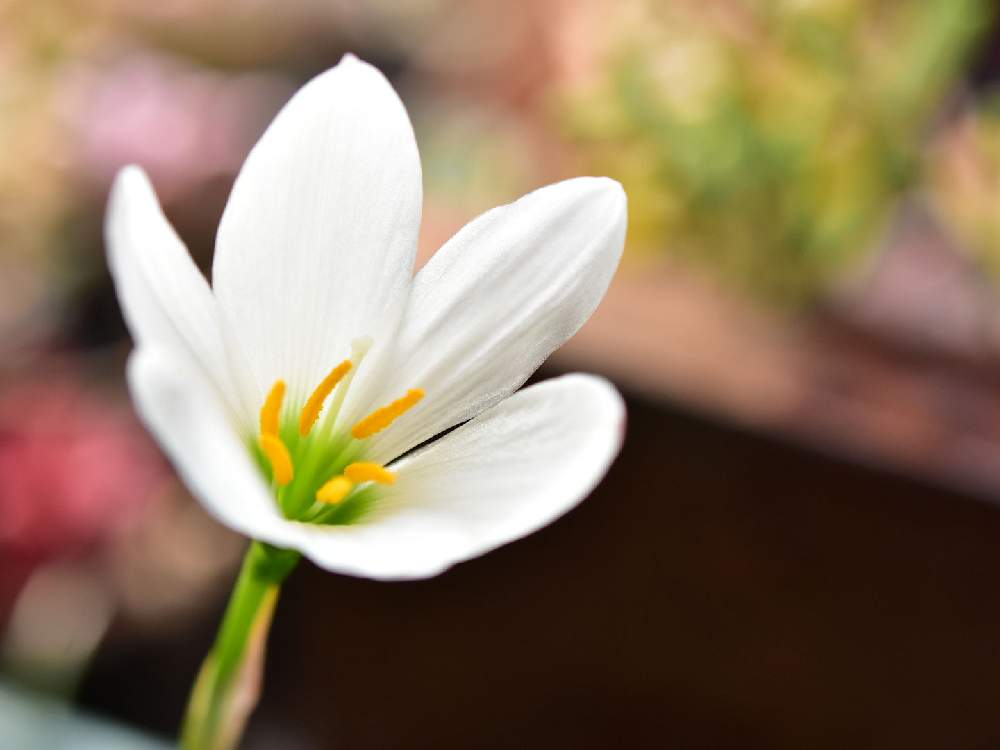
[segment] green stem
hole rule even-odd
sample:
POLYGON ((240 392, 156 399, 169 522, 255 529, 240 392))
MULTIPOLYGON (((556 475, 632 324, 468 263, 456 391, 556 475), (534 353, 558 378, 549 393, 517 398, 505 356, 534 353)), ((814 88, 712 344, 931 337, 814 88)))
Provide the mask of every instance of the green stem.
POLYGON ((276 548, 254 541, 247 552, 215 642, 205 660, 193 687, 182 729, 180 743, 182 750, 227 750, 237 744, 247 720, 257 701, 264 658, 264 647, 282 582, 298 563, 300 555, 296 552, 276 548))

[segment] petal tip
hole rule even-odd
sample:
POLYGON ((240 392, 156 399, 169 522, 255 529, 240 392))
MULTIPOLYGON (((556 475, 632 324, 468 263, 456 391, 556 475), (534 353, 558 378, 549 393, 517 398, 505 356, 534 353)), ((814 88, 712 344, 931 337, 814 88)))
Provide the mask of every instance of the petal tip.
POLYGON ((569 373, 542 383, 552 383, 554 387, 568 388, 576 390, 581 403, 590 401, 602 416, 602 420, 608 430, 607 434, 614 436, 615 446, 611 455, 616 455, 620 450, 626 430, 627 422, 627 408, 624 398, 613 382, 604 377, 588 373, 569 373))
POLYGON ((364 60, 351 52, 346 52, 337 64, 324 73, 320 74, 317 78, 324 78, 330 74, 337 74, 357 77, 362 80, 369 80, 364 77, 373 77, 380 81, 388 82, 387 78, 378 67, 364 60))
POLYGON ((557 188, 563 191, 563 195, 586 201, 593 207, 606 206, 608 210, 622 215, 626 214, 627 198, 624 188, 620 182, 610 177, 602 176, 582 176, 568 179, 562 182, 556 183, 541 190, 557 188))
POLYGON ((368 64, 352 52, 345 52, 337 66, 364 65, 368 64))
POLYGON ((142 167, 136 164, 132 163, 121 167, 117 172, 112 183, 110 194, 112 202, 122 196, 122 191, 148 185, 149 183, 148 177, 142 167))
POLYGON ((109 210, 105 218, 105 226, 111 219, 111 214, 137 202, 141 205, 142 201, 151 199, 153 203, 158 203, 154 187, 145 170, 139 165, 133 163, 121 167, 116 174, 111 187, 108 200, 109 210))
POLYGON ((117 172, 115 178, 115 183, 127 180, 133 180, 139 178, 144 177, 145 173, 141 166, 134 163, 130 163, 121 167, 117 172))
POLYGON ((626 210, 627 202, 627 196, 623 186, 620 182, 610 177, 604 176, 585 178, 593 184, 603 197, 607 197, 609 201, 613 203, 614 208, 623 212, 626 210))

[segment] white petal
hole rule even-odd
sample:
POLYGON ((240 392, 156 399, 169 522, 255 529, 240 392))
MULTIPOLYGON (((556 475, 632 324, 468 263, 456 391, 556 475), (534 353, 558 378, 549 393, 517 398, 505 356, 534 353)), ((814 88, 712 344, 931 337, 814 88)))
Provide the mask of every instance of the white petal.
POLYGON ((620 259, 626 227, 626 199, 619 183, 606 178, 579 178, 548 186, 476 218, 445 244, 417 276, 400 330, 391 381, 383 387, 383 399, 394 399, 415 386, 427 391, 424 401, 371 441, 371 455, 388 460, 499 401, 520 386, 540 364, 587 320, 604 295, 620 259))
POLYGON ((144 347, 132 353, 128 367, 128 378, 131 391, 142 419, 161 444, 188 487, 210 513, 222 523, 243 534, 283 547, 294 546, 297 536, 296 528, 285 521, 246 448, 212 392, 196 373, 188 369, 168 352, 144 347))
POLYGON ((348 55, 335 67, 305 85, 282 110, 250 154, 234 186, 219 229, 213 272, 213 285, 229 326, 233 329, 252 370, 260 398, 278 377, 287 380, 291 400, 305 396, 333 366, 349 355, 351 340, 367 335, 384 348, 394 331, 409 287, 419 227, 422 195, 420 163, 413 132, 403 105, 387 80, 375 68, 348 55))
POLYGON ((125 320, 137 345, 171 349, 187 361, 187 366, 198 368, 227 401, 227 406, 234 413, 238 411, 237 396, 231 386, 214 298, 206 280, 163 214, 147 176, 139 167, 129 166, 118 174, 110 195, 105 227, 109 264, 125 320))
POLYGON ((394 466, 399 476, 365 522, 351 527, 302 527, 301 550, 319 565, 335 571, 383 579, 421 578, 437 574, 454 563, 471 558, 541 528, 574 506, 594 488, 621 447, 625 408, 616 390, 603 379, 583 375, 570 375, 529 387, 394 466))

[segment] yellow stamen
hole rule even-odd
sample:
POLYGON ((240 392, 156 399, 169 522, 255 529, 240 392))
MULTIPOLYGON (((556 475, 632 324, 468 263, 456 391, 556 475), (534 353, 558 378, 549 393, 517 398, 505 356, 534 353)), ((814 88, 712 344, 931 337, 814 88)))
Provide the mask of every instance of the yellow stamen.
POLYGON ((349 479, 356 484, 371 481, 382 484, 393 484, 396 480, 396 475, 379 464, 371 462, 356 462, 347 466, 344 471, 344 475, 349 479))
POLYGON ((294 476, 294 470, 291 456, 286 446, 276 434, 265 433, 260 436, 260 446, 267 457, 272 467, 274 479, 279 485, 286 485, 291 482, 294 476))
POLYGON ((351 480, 344 476, 338 475, 326 482, 316 493, 316 500, 324 503, 333 504, 339 503, 350 493, 353 488, 353 484, 351 480))
POLYGON ((318 418, 326 399, 352 367, 352 363, 349 359, 343 361, 330 372, 313 392, 308 399, 300 414, 299 433, 304 437, 308 435, 318 418))
POLYGON ((387 405, 376 410, 354 425, 352 429, 352 436, 356 439, 363 439, 371 436, 386 428, 395 420, 418 403, 425 395, 423 389, 410 389, 405 396, 387 405))
POLYGON ((282 403, 285 395, 286 385, 284 381, 279 379, 273 385, 260 411, 260 431, 262 435, 277 435, 279 431, 279 419, 282 403))

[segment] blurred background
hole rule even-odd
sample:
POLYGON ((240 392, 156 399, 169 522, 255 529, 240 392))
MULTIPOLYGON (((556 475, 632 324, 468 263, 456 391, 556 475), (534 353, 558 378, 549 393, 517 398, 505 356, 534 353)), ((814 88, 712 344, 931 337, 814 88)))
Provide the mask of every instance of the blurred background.
POLYGON ((385 584, 325 574, 305 562, 287 583, 271 639, 263 699, 246 735, 246 748, 691 747, 695 748, 998 747, 1000 739, 1000 284, 1000 20, 989 0, 369 0, 173 0, 0 0, 0 724, 13 747, 161 747, 175 735, 191 681, 211 641, 245 543, 209 519, 189 497, 133 415, 122 380, 129 343, 104 260, 100 223, 111 177, 126 162, 146 167, 173 222, 203 269, 210 265, 215 228, 239 164, 272 116, 297 87, 351 50, 390 75, 413 117, 425 170, 422 260, 471 217, 548 182, 582 174, 610 175, 624 183, 631 205, 626 257, 607 299, 590 323, 544 367, 541 377, 580 368, 612 377, 629 400, 630 424, 623 454, 605 481, 580 508, 541 533, 423 583, 385 584))

